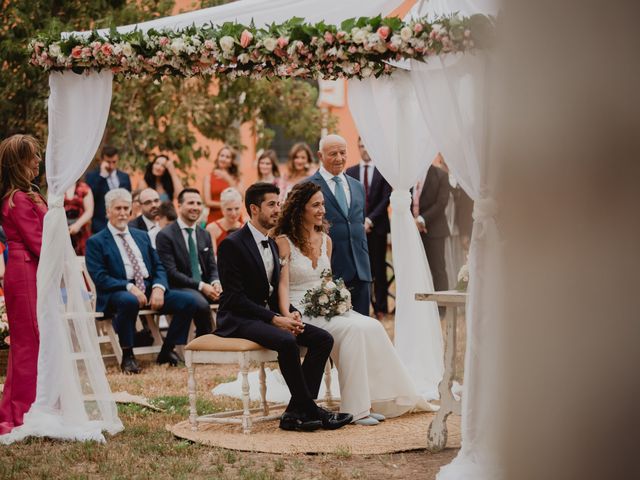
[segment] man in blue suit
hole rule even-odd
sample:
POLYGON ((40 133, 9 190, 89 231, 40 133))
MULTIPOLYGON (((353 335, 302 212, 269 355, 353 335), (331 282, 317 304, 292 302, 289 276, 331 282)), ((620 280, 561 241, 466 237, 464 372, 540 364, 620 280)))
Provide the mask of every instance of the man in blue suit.
POLYGON ((107 145, 102 148, 100 168, 87 173, 85 179, 92 191, 94 199, 94 214, 92 220, 92 233, 97 233, 106 227, 107 223, 105 205, 105 195, 111 190, 118 188, 122 188, 131 192, 131 184, 129 174, 117 169, 117 163, 119 159, 118 150, 114 147, 107 145))
POLYGON ((334 276, 342 278, 351 292, 354 311, 369 316, 371 274, 367 241, 365 230, 365 196, 363 184, 344 173, 347 157, 347 143, 340 135, 328 135, 321 140, 318 155, 321 161, 321 168, 308 179, 321 187, 325 200, 326 217, 331 226, 329 233, 333 243, 333 249, 331 262, 334 276))
POLYGON ((115 189, 108 192, 105 197, 107 217, 109 221, 106 228, 88 240, 86 248, 86 263, 88 271, 95 284, 97 292, 96 310, 113 316, 113 324, 118 335, 123 354, 121 367, 124 373, 137 373, 141 371, 133 354, 135 325, 139 309, 147 307, 161 314, 174 314, 157 360, 158 364, 177 365, 179 359, 173 347, 186 343, 191 320, 195 312, 196 305, 188 293, 169 290, 166 272, 146 232, 127 226, 132 202, 130 193, 123 189, 115 189))

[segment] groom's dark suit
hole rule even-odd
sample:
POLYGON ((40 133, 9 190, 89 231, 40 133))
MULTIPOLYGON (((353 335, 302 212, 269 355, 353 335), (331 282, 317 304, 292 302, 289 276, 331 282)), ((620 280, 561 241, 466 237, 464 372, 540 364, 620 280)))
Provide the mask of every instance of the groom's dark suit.
POLYGON ((317 419, 317 409, 313 400, 317 397, 324 368, 333 345, 333 337, 325 330, 306 324, 304 332, 296 336, 272 324, 273 317, 279 315, 278 298, 278 286, 280 275, 279 255, 276 244, 272 239, 268 239, 268 247, 273 259, 274 267, 271 279, 267 278, 265 264, 258 248, 267 248, 257 245, 249 226, 244 227, 228 236, 218 247, 218 270, 223 289, 218 312, 216 334, 225 337, 245 338, 277 352, 280 369, 292 396, 287 412, 303 412, 317 419), (299 344, 308 348, 303 365, 300 364, 299 344), (270 285, 274 288, 269 295, 270 285))

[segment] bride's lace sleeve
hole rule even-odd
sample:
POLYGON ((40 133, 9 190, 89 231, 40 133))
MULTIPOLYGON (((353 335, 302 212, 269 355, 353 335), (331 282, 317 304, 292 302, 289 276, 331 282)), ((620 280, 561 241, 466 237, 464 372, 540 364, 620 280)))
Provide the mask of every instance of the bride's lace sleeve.
POLYGON ((281 257, 279 258, 280 266, 282 267, 286 266, 289 262, 290 260, 290 256, 285 256, 287 257, 281 257))

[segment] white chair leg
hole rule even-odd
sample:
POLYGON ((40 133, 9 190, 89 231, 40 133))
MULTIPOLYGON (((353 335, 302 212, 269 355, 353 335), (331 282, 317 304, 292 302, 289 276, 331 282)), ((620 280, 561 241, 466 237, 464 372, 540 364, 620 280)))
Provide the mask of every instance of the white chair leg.
POLYGON ((327 406, 333 406, 333 398, 331 390, 332 379, 331 376, 331 362, 329 359, 325 365, 324 373, 325 395, 324 401, 326 402, 327 406))
POLYGON ((263 415, 266 416, 269 414, 269 409, 266 397, 267 388, 266 383, 266 379, 265 366, 264 362, 261 362, 259 371, 260 391, 261 398, 263 410, 263 415))
POLYGON ((251 419, 249 406, 250 398, 248 375, 249 369, 249 363, 244 353, 240 353, 240 369, 242 377, 242 391, 243 413, 242 419, 243 433, 249 434, 251 430, 251 419))
POLYGON ((197 406, 195 370, 195 367, 193 363, 193 351, 187 350, 185 354, 185 362, 188 374, 188 392, 190 408, 190 412, 189 419, 192 431, 197 431, 198 427, 197 420, 197 406))
POLYGON ((119 366, 122 362, 122 350, 119 344, 119 340, 115 331, 111 320, 102 320, 105 324, 104 327, 110 340, 111 345, 117 360, 119 366))

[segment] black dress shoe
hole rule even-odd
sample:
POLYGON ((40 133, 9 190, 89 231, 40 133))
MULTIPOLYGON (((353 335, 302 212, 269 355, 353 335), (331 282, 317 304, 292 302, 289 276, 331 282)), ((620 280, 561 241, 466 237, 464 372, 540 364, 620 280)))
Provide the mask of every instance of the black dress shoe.
POLYGON ((136 360, 132 355, 128 357, 124 357, 121 364, 121 369, 123 373, 128 374, 137 374, 141 372, 141 369, 136 360))
POLYGON ((322 424, 322 428, 329 430, 334 430, 342 427, 352 422, 353 418, 353 415, 348 413, 335 413, 327 410, 317 406, 318 410, 318 415, 320 419, 322 424))
POLYGON ((279 428, 291 431, 313 431, 322 427, 322 421, 318 419, 313 419, 305 414, 290 412, 285 412, 282 416, 280 421, 279 428))
POLYGON ((174 367, 178 365, 180 359, 176 352, 172 350, 162 350, 159 354, 157 358, 156 363, 160 365, 169 363, 169 365, 174 367))

